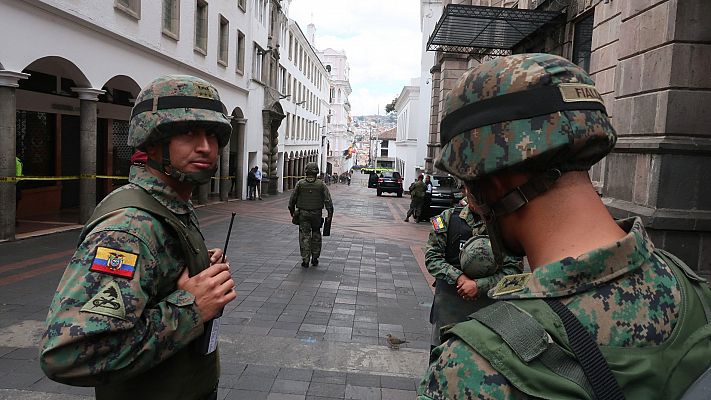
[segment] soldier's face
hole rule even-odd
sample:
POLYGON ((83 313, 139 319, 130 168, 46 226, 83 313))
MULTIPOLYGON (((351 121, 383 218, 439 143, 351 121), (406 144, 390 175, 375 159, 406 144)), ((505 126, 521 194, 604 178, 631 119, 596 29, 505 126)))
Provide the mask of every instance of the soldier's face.
POLYGON ((217 136, 213 133, 201 127, 195 127, 181 134, 172 137, 169 146, 171 165, 176 168, 186 173, 197 172, 214 167, 217 160, 218 150, 218 143, 217 136))

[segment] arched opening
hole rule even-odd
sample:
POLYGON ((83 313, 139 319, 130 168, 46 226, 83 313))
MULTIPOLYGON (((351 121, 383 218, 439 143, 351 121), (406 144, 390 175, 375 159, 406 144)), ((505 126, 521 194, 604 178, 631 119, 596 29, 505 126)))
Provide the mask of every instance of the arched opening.
POLYGON ((130 159, 134 150, 127 144, 128 132, 131 110, 135 100, 140 92, 140 88, 136 81, 126 75, 116 75, 107 81, 101 88, 106 93, 99 95, 97 126, 97 174, 114 177, 110 179, 101 179, 97 181, 97 202, 117 187, 126 183, 130 170, 131 163, 130 159))
POLYGON ((19 198, 16 217, 20 223, 16 232, 20 234, 39 229, 58 227, 70 222, 79 223, 80 187, 80 162, 83 156, 80 144, 80 105, 79 94, 72 88, 90 88, 91 84, 81 70, 73 63, 65 58, 50 56, 35 60, 21 71, 30 75, 27 79, 20 80, 16 93, 16 122, 15 131, 16 153, 23 163, 23 175, 45 177, 62 176, 76 178, 69 180, 23 180, 18 184, 19 198))

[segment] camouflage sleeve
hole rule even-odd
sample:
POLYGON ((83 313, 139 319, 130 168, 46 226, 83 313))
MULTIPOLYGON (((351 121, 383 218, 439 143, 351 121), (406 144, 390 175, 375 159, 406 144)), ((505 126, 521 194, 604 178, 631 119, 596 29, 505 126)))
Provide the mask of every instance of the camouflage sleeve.
POLYGON ((324 204, 327 211, 329 215, 333 215, 334 209, 331 196, 327 186, 326 185, 322 183, 324 192, 324 204))
POLYGON ((299 186, 299 182, 297 182, 290 196, 289 202, 288 209, 293 212, 295 210, 298 194, 299 186))
POLYGON ((456 338, 452 338, 433 350, 433 356, 435 360, 428 368, 418 390, 418 400, 435 400, 458 399, 464 400, 477 399, 491 399, 502 400, 525 399, 525 395, 510 385, 506 378, 493 368, 490 363, 462 341, 456 338))
MULTIPOLYGON (((434 278, 446 280, 449 284, 456 284, 457 280, 463 272, 446 261, 445 256, 447 237, 446 231, 439 233, 432 230, 429 235, 429 239, 426 247, 425 256, 425 264, 428 271, 434 278)), ((449 221, 451 210, 446 210, 441 214, 444 221, 449 221)))
POLYGON ((516 257, 506 256, 504 259, 504 263, 503 267, 499 269, 491 276, 475 279, 477 286, 477 292, 479 295, 486 296, 487 292, 495 286, 503 276, 515 274, 519 274, 523 272, 523 263, 521 258, 516 257))
POLYGON ((121 380, 151 368, 180 350, 203 332, 203 324, 192 294, 182 290, 169 291, 177 279, 176 271, 181 271, 182 267, 143 240, 128 232, 101 230, 92 232, 78 248, 67 267, 50 306, 46 323, 48 327, 41 340, 40 364, 47 376, 54 380, 71 385, 94 386, 104 383, 121 380), (120 277, 106 273, 90 271, 105 247, 121 253, 138 255, 132 277, 120 277), (168 295, 158 299, 158 290, 168 295))

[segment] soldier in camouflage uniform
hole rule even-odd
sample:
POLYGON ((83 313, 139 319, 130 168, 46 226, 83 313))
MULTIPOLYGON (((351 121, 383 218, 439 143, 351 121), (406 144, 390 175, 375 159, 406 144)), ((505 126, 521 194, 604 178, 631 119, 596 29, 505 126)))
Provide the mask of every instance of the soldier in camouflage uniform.
POLYGON ((504 277, 488 295, 500 301, 474 313, 470 321, 459 323, 444 334, 445 342, 434 351, 436 360, 430 365, 418 390, 418 400, 465 399, 515 399, 532 398, 565 399, 619 398, 640 399, 676 399, 711 365, 709 289, 691 269, 670 254, 655 248, 645 232, 640 217, 614 221, 591 184, 587 170, 612 150, 617 137, 591 79, 581 68, 560 57, 544 54, 523 54, 493 59, 466 72, 446 98, 441 129, 442 152, 436 166, 465 181, 469 199, 485 221, 497 264, 501 264, 506 254, 526 255, 533 272, 504 277), (591 369, 582 362, 592 356, 575 351, 570 342, 587 338, 593 349, 601 349, 602 363, 591 369), (623 392, 611 397, 601 396, 595 373, 608 374, 607 389, 623 392), (563 322, 581 325, 579 330, 564 328, 563 322))
POLYGON ((81 241, 60 282, 47 316, 47 329, 41 340, 40 365, 50 379, 70 385, 95 386, 97 399, 216 399, 219 374, 219 358, 216 350, 199 347, 209 335, 203 336, 205 323, 218 315, 226 303, 236 299, 233 279, 219 249, 206 250, 190 198, 194 187, 208 182, 215 171, 218 151, 228 143, 231 127, 216 89, 206 81, 188 76, 170 75, 153 80, 138 96, 131 115, 128 144, 148 153, 146 165, 137 162, 131 167, 129 183, 113 192, 100 203, 81 234, 81 241))
POLYGON ((423 181, 423 177, 424 176, 420 175, 415 182, 410 185, 409 190, 411 198, 410 206, 405 219, 404 220, 405 222, 409 222, 409 217, 413 215, 415 222, 419 223, 426 190, 426 186, 423 181))
POLYGON ((431 350, 440 345, 440 329, 445 326, 467 320, 467 316, 492 302, 486 293, 504 276, 522 272, 522 263, 519 257, 506 257, 502 268, 497 270, 484 223, 476 212, 463 200, 460 205, 446 210, 431 219, 433 230, 430 232, 425 254, 425 262, 428 272, 436 279, 434 297, 429 320, 433 325, 431 350))
POLYGON ((327 218, 331 220, 334 211, 330 193, 326 185, 321 180, 317 178, 319 171, 318 165, 314 162, 309 162, 305 168, 305 178, 298 182, 290 197, 288 208, 293 218, 296 212, 298 215, 300 252, 302 259, 301 267, 308 268, 310 259, 312 266, 317 266, 322 246, 322 236, 320 231, 322 224, 322 210, 325 206, 327 213, 327 218))

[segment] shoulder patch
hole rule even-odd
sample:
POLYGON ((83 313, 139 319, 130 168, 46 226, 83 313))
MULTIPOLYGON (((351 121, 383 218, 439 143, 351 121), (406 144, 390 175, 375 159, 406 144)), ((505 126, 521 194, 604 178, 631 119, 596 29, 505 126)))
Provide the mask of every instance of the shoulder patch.
POLYGON ((531 273, 524 273, 522 274, 506 275, 499 281, 493 291, 492 296, 496 297, 502 295, 517 292, 523 290, 530 279, 531 273))
POLYGON ((90 271, 103 273, 110 275, 131 279, 134 275, 138 259, 138 255, 133 253, 125 252, 101 246, 97 248, 95 257, 90 268, 90 271))
POLYGON ((432 217, 431 220, 432 225, 435 233, 439 233, 446 232, 447 228, 444 219, 441 215, 437 215, 439 216, 432 217))
POLYGON ((126 319, 126 313, 124 304, 119 285, 116 281, 112 281, 102 287, 97 294, 93 297, 81 308, 81 312, 93 313, 106 316, 118 318, 124 320, 126 319))

